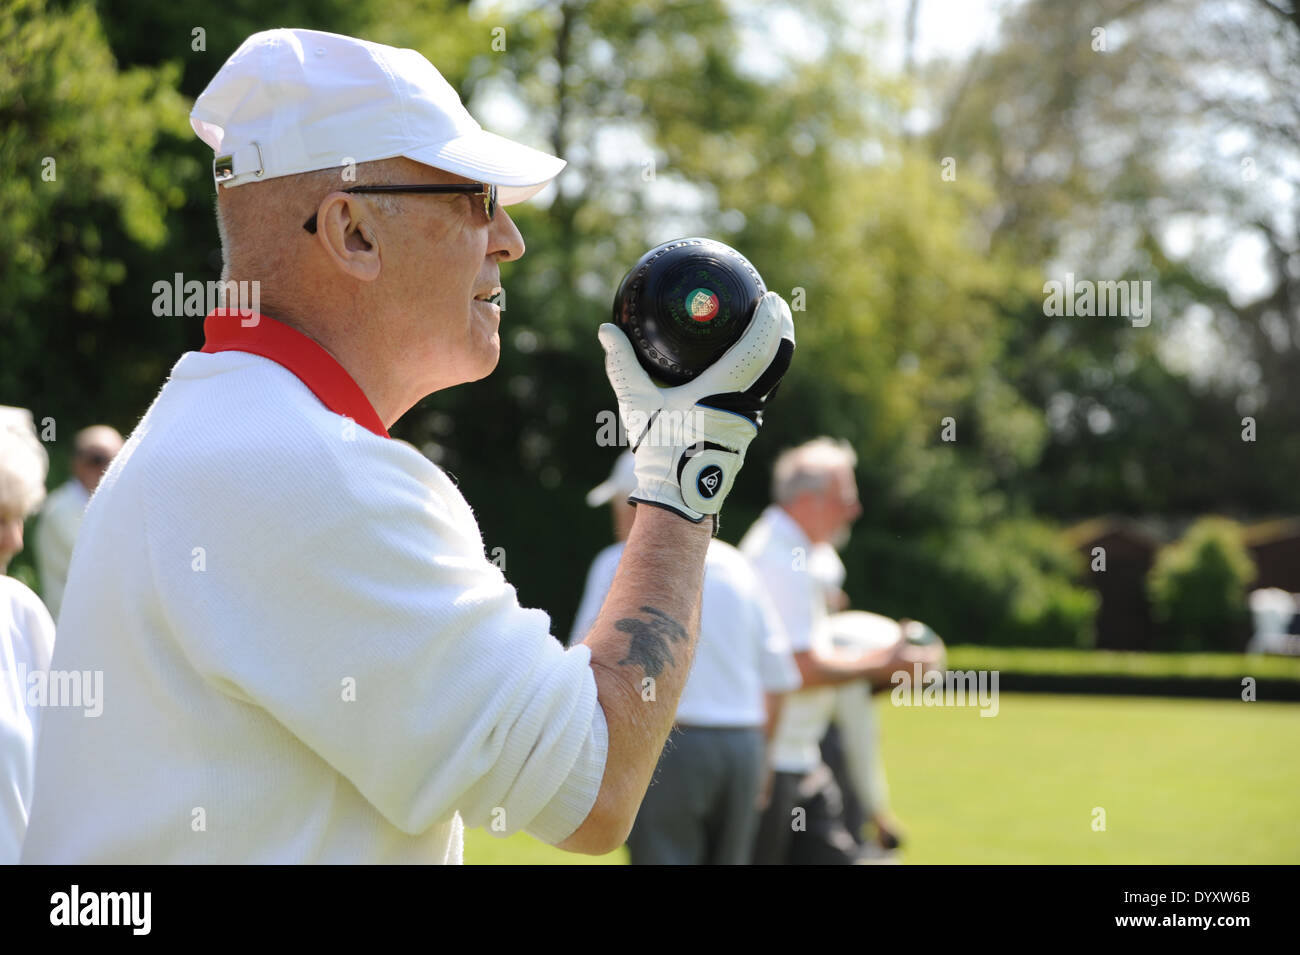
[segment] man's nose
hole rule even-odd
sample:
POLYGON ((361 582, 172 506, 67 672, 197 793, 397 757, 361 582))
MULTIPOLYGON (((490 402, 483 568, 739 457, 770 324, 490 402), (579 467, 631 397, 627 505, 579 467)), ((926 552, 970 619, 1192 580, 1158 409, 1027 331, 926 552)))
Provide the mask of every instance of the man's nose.
POLYGON ((518 228, 504 208, 499 208, 492 222, 492 230, 490 234, 489 255, 500 255, 502 261, 514 261, 522 257, 525 251, 525 243, 518 228))

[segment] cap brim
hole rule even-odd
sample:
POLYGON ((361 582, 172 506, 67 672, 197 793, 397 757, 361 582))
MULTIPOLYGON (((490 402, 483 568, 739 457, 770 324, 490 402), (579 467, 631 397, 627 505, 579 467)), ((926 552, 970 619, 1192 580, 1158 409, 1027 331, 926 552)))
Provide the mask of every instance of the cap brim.
POLYGON ((480 129, 465 134, 444 143, 403 152, 406 158, 468 178, 498 186, 498 201, 505 206, 528 200, 559 174, 567 163, 562 159, 498 135, 480 129))
POLYGON ((608 480, 591 489, 586 496, 586 502, 589 507, 597 507, 607 503, 619 492, 618 486, 612 481, 608 480))

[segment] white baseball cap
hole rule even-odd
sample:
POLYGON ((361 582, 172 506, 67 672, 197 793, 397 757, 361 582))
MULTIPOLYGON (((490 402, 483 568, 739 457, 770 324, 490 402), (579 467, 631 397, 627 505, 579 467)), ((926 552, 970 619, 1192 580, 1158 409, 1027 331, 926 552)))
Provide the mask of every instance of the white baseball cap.
POLYGON ((335 34, 301 29, 276 29, 252 34, 228 59, 195 102, 191 115, 191 127, 214 151, 214 178, 226 188, 271 178, 399 156, 497 187, 501 205, 523 202, 541 189, 565 167, 565 160, 483 130, 464 107, 456 91, 421 53, 335 34))
POLYGON ((618 457, 608 478, 588 492, 586 499, 588 506, 595 507, 605 504, 618 495, 627 496, 637 489, 634 454, 629 450, 624 452, 618 457))

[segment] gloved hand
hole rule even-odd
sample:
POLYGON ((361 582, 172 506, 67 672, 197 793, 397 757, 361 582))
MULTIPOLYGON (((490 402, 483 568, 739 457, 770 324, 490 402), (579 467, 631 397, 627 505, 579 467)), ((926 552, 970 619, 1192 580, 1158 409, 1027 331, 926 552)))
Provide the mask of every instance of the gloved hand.
POLYGON ((762 410, 788 368, 795 344, 792 315, 786 302, 777 293, 768 291, 759 302, 753 319, 741 338, 701 374, 688 383, 673 387, 658 387, 640 365, 630 340, 616 325, 604 323, 597 333, 606 355, 606 371, 618 401, 620 417, 634 455, 637 487, 628 500, 667 508, 696 523, 718 513, 744 461, 745 451, 762 423, 762 410))

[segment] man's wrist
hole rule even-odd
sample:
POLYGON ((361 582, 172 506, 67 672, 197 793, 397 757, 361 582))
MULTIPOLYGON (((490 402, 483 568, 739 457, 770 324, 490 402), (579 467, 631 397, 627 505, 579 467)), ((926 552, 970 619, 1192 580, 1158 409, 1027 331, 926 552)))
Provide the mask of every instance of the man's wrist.
POLYGON ((629 497, 627 502, 635 507, 642 505, 648 505, 658 512, 664 512, 674 515, 690 526, 694 527, 707 528, 711 536, 715 536, 718 525, 717 515, 704 514, 697 518, 691 516, 678 507, 661 502, 643 498, 629 497))

